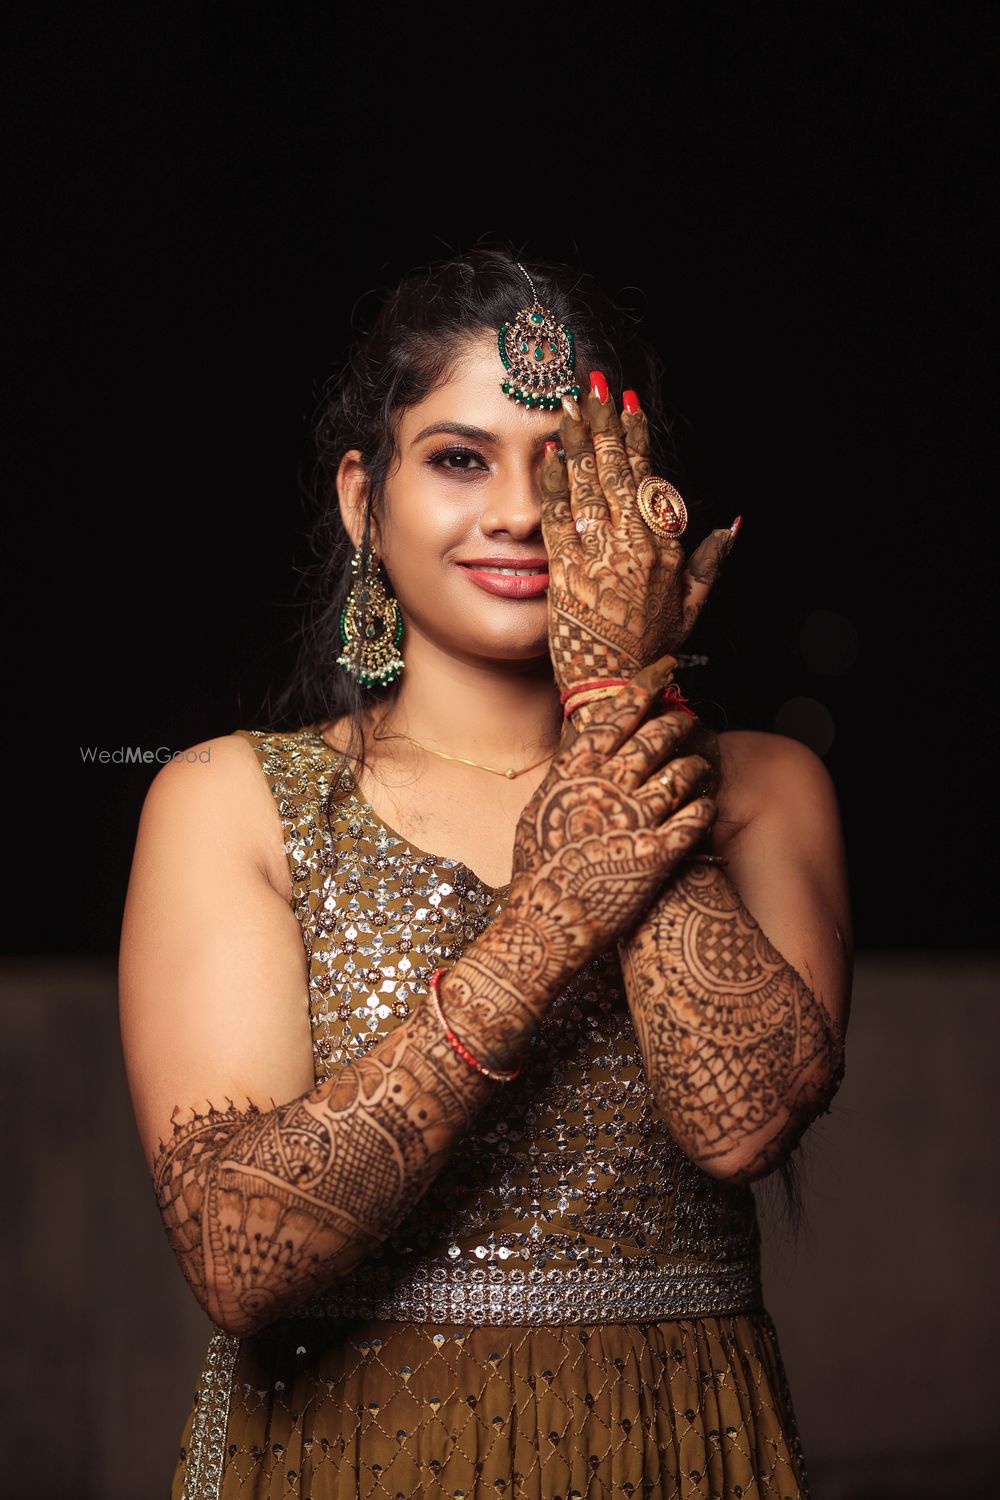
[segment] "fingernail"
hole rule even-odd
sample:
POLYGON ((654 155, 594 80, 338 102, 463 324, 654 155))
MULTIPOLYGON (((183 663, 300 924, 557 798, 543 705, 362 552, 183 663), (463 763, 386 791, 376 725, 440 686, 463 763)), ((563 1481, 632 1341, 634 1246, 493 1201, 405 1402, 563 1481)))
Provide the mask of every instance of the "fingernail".
POLYGON ((562 408, 571 419, 578 422, 582 420, 580 409, 575 398, 565 394, 561 399, 562 408))
POLYGON ((636 414, 640 409, 640 403, 637 394, 634 390, 629 389, 623 392, 623 402, 624 410, 630 414, 636 414))
POLYGON ((607 403, 609 393, 606 378, 600 370, 590 371, 591 393, 598 398, 602 405, 607 403))
POLYGON ((742 515, 738 515, 734 520, 730 528, 730 532, 734 542, 738 535, 742 525, 742 515))
POLYGON ((545 452, 547 457, 552 457, 558 450, 558 442, 551 440, 546 440, 545 445, 545 452))

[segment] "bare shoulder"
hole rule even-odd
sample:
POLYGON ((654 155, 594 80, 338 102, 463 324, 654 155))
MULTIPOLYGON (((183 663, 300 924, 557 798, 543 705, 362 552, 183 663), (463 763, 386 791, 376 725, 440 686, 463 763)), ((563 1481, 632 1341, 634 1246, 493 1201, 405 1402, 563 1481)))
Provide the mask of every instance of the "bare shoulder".
POLYGON ((237 732, 200 741, 177 753, 159 769, 148 788, 142 809, 142 821, 171 826, 179 837, 201 836, 252 861, 278 892, 291 899, 291 879, 284 847, 284 833, 278 809, 252 744, 237 732))
POLYGON ((772 811, 776 805, 795 806, 836 803, 836 796, 829 770, 819 755, 801 741, 778 733, 747 730, 722 731, 718 736, 722 773, 719 801, 720 841, 726 841, 766 811, 772 811))

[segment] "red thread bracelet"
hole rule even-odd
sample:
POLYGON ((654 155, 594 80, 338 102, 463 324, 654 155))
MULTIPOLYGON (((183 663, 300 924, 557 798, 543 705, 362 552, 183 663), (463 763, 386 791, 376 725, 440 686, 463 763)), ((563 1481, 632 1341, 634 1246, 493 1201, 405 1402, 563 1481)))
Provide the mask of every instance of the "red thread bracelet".
POLYGON ((441 1006, 439 990, 440 978, 447 970, 442 966, 434 970, 429 980, 431 1000, 437 1017, 449 1042, 463 1060, 481 1074, 495 1081, 504 1082, 513 1081, 519 1074, 520 1068, 505 1072, 489 1069, 475 1058, 451 1029, 445 1017, 441 1006))
POLYGON ((560 703, 565 704, 569 698, 582 691, 594 688, 610 686, 628 686, 628 679, 608 677, 599 679, 594 679, 575 684, 569 688, 563 689, 560 693, 560 703))
MULTIPOLYGON (((574 710, 573 698, 584 692, 611 686, 623 687, 629 685, 629 680, 618 678, 601 678, 578 683, 560 692, 560 701, 564 706, 564 717, 568 718, 574 710)), ((664 702, 669 709, 680 709, 696 719, 698 714, 688 705, 688 701, 676 682, 671 682, 660 690, 664 702)))
POLYGON ((679 688, 676 683, 672 682, 662 690, 663 698, 670 708, 679 708, 693 717, 698 718, 697 713, 688 706, 688 701, 679 688))

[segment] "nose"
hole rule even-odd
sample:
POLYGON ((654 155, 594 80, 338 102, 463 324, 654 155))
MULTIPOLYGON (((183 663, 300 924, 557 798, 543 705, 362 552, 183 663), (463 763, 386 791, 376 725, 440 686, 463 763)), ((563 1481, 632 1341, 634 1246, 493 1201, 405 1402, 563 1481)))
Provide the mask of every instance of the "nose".
POLYGON ((537 473, 518 473, 505 481, 491 483, 480 520, 481 529, 485 535, 504 534, 523 540, 542 538, 540 493, 537 473))

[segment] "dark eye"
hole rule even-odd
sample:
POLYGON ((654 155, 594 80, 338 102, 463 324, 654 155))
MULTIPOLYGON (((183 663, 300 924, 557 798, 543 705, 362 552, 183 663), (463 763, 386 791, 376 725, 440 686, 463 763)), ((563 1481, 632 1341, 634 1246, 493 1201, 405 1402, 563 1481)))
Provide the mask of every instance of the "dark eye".
POLYGON ((477 472, 471 465, 478 464, 482 470, 488 468, 479 455, 471 450, 454 447, 440 450, 429 457, 428 461, 431 465, 443 469, 446 473, 463 474, 477 472))

